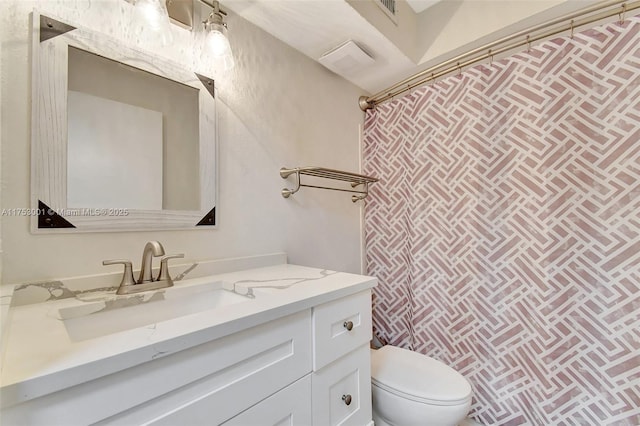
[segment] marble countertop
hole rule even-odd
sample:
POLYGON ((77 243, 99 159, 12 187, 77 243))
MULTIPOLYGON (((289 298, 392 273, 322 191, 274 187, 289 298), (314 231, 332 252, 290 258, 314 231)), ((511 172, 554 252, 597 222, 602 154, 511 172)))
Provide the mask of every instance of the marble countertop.
MULTIPOLYGON (((93 295, 87 291, 80 296, 12 307, 8 311, 1 381, 2 407, 10 406, 88 381, 161 357, 333 300, 376 286, 376 278, 287 264, 264 267, 182 280, 171 289, 180 289, 222 280, 226 289, 249 296, 238 303, 84 340, 72 339, 60 315, 61 310, 87 304, 94 304, 102 298, 115 299, 113 293, 104 292, 93 295)), ((158 290, 138 294, 147 298, 158 290)))

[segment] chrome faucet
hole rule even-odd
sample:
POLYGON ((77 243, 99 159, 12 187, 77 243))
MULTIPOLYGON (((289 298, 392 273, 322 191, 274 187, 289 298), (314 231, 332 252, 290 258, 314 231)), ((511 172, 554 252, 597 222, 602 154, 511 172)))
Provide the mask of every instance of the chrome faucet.
POLYGON ((163 246, 157 241, 148 241, 144 247, 139 278, 137 281, 137 284, 142 284, 154 281, 152 275, 152 258, 159 256, 164 256, 165 252, 163 246))
POLYGON ((171 255, 165 256, 165 252, 163 246, 157 241, 150 241, 146 243, 143 251, 142 262, 138 281, 133 278, 132 261, 119 259, 115 260, 104 260, 102 265, 124 264, 124 273, 116 294, 128 294, 174 286, 169 272, 168 263, 169 259, 178 258, 183 258, 184 254, 171 255), (160 270, 157 279, 154 280, 152 273, 152 258, 158 256, 162 256, 160 270))

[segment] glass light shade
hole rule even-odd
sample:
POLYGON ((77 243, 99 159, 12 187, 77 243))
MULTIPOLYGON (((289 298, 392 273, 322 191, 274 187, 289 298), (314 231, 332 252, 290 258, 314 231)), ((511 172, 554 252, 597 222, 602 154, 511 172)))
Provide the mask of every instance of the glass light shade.
POLYGON ((166 45, 172 41, 169 18, 165 0, 136 0, 133 15, 133 25, 137 34, 144 43, 154 45, 166 45))
POLYGON ((224 70, 229 70, 235 65, 231 48, 227 35, 227 30, 223 25, 217 24, 210 24, 208 33, 206 36, 204 43, 203 56, 211 58, 216 64, 220 64, 224 70))

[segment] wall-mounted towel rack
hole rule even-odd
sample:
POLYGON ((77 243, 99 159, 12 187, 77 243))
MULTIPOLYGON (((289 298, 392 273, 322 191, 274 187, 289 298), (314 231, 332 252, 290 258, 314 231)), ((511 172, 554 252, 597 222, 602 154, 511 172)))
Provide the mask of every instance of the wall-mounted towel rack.
POLYGON ((354 193, 359 195, 352 195, 352 201, 355 202, 364 199, 368 194, 368 184, 379 181, 376 178, 354 173, 331 169, 320 167, 309 167, 287 168, 284 167, 280 169, 280 176, 285 179, 294 173, 296 177, 296 187, 292 189, 285 188, 280 192, 285 199, 298 191, 301 187, 305 187, 334 190, 354 193), (352 189, 344 189, 340 188, 305 184, 301 182, 301 175, 349 182, 352 189), (362 190, 355 188, 362 185, 362 190))

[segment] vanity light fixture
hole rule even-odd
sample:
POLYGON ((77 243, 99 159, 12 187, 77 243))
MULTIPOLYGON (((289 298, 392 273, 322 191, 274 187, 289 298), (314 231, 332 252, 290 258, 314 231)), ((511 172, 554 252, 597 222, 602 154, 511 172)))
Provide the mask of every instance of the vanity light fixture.
POLYGON ((209 56, 217 63, 221 64, 223 69, 226 70, 233 68, 234 62, 232 51, 227 35, 227 25, 224 19, 226 12, 222 11, 217 0, 213 0, 211 5, 213 9, 206 20, 203 22, 206 35, 203 48, 203 56, 209 56))
MULTIPOLYGON (((166 45, 172 41, 170 29, 170 17, 181 26, 195 30, 193 23, 193 2, 189 1, 163 0, 128 0, 135 2, 133 25, 142 42, 149 44, 159 44, 166 45)), ((206 62, 211 62, 220 65, 222 69, 228 70, 234 67, 234 60, 227 34, 228 29, 225 19, 227 13, 220 9, 219 0, 198 0, 203 4, 213 9, 203 23, 202 21, 204 33, 202 51, 202 59, 206 62)))

